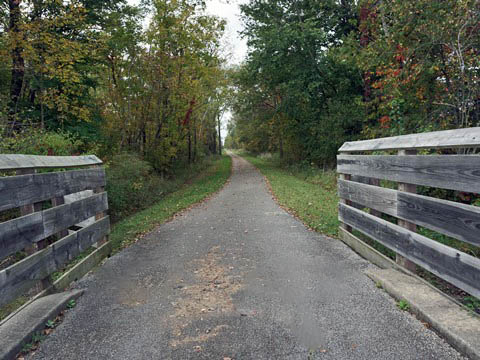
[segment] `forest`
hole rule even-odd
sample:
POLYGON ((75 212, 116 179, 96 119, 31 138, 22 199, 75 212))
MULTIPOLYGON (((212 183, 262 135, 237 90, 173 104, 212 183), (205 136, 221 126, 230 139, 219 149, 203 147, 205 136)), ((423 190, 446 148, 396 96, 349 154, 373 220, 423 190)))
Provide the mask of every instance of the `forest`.
POLYGON ((202 165, 209 155, 221 153, 221 117, 226 112, 231 112, 225 147, 244 149, 254 154, 277 153, 285 164, 304 164, 324 169, 334 167, 337 149, 346 141, 479 125, 480 116, 480 3, 475 0, 410 1, 380 0, 277 0, 253 0, 241 3, 242 37, 248 41, 248 52, 241 64, 232 64, 222 39, 226 24, 223 18, 207 14, 205 1, 196 0, 142 0, 136 6, 126 0, 5 0, 0 3, 0 118, 0 152, 49 155, 96 154, 104 160, 110 175, 110 191, 116 194, 122 212, 138 200, 141 188, 147 200, 150 193, 202 165))
POLYGON ((220 151, 219 120, 225 108, 224 96, 228 89, 224 55, 220 43, 225 24, 224 20, 206 14, 204 2, 189 0, 147 0, 134 6, 125 0, 98 1, 94 0, 9 0, 0 2, 0 139, 0 153, 14 153, 52 155, 96 154, 106 162, 112 205, 115 213, 130 212, 128 208, 143 207, 152 194, 162 194, 179 178, 183 178, 209 155, 220 151))
POLYGON ((271 1, 253 0, 241 6, 245 28, 242 35, 248 40, 249 52, 244 64, 238 67, 232 80, 237 93, 233 101, 234 117, 229 126, 228 147, 244 148, 253 153, 277 152, 286 164, 299 163, 311 164, 323 168, 333 168, 337 151, 344 141, 348 141, 455 128, 478 126, 480 118, 480 3, 475 0, 412 1, 376 0, 271 1))

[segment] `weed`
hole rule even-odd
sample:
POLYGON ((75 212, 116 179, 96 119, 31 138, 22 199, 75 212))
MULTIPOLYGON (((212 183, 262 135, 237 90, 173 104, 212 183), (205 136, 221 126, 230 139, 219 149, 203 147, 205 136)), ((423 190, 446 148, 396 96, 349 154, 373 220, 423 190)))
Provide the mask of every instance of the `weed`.
POLYGON ((470 296, 466 296, 468 297, 464 297, 464 303, 467 308, 471 311, 475 313, 480 313, 480 299, 470 296))
POLYGON ((70 309, 74 308, 76 305, 76 301, 74 299, 70 299, 72 300, 69 300, 67 304, 67 308, 70 309))
POLYGON ((51 329, 55 328, 56 324, 55 321, 51 320, 48 320, 45 325, 47 329, 48 328, 51 329))
POLYGON ((397 302, 397 307, 401 310, 406 311, 410 310, 410 304, 405 300, 403 299, 397 302))
POLYGON ((24 354, 26 354, 38 348, 39 343, 43 341, 46 337, 43 333, 37 332, 32 335, 32 338, 30 342, 23 345, 21 352, 24 354))
POLYGON ((375 284, 377 288, 382 289, 383 287, 382 283, 379 281, 378 280, 375 284))

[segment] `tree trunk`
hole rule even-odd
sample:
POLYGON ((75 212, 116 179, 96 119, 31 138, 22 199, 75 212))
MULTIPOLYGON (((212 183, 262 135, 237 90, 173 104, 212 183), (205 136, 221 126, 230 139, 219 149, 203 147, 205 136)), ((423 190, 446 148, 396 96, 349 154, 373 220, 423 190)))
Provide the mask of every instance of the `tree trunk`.
POLYGON ((283 143, 283 139, 281 134, 279 137, 279 146, 280 158, 282 159, 284 158, 283 143))
MULTIPOLYGON (((11 75, 10 95, 9 114, 12 125, 12 130, 20 130, 20 125, 17 121, 16 117, 17 109, 17 105, 21 94, 24 76, 24 60, 22 56, 23 48, 17 43, 11 51, 12 66, 11 75)), ((19 27, 21 19, 21 11, 20 6, 21 0, 9 0, 9 28, 10 36, 14 38, 18 42, 19 31, 19 27)))
POLYGON ((193 162, 195 162, 197 157, 197 131, 195 118, 194 117, 193 124, 193 133, 194 137, 193 146, 193 162))
POLYGON ((219 155, 222 155, 222 147, 221 130, 221 115, 219 114, 217 115, 218 127, 218 133, 219 155))
POLYGON ((192 160, 192 148, 191 133, 191 129, 189 124, 188 129, 188 163, 191 164, 192 160))

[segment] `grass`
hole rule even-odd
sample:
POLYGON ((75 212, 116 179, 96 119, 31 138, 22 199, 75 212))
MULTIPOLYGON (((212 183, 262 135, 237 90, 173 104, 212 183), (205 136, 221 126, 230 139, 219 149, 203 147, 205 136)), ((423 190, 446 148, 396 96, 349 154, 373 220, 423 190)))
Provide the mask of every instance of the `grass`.
POLYGON ((307 225, 314 230, 333 237, 337 237, 339 224, 338 217, 338 202, 336 178, 336 173, 333 171, 324 171, 313 168, 295 169, 282 168, 277 160, 264 158, 241 154, 246 159, 259 169, 267 178, 280 205, 287 208, 299 218, 307 225))
MULTIPOLYGON (((217 158, 211 162, 209 166, 181 186, 175 191, 165 196, 159 201, 153 205, 130 216, 118 222, 112 226, 112 230, 110 234, 114 254, 115 253, 135 242, 140 236, 152 230, 158 225, 164 222, 177 213, 201 201, 221 189, 228 179, 231 172, 231 159, 228 155, 217 158)), ((28 297, 23 296, 8 304, 0 308, 0 322, 10 314, 28 301, 28 297)), ((67 271, 91 253, 94 249, 90 248, 78 256, 61 271, 56 272, 51 275, 51 281, 55 281, 59 278, 67 271)))
POLYGON ((179 212, 190 207, 190 206, 203 200, 212 194, 220 190, 230 176, 231 168, 231 158, 227 156, 223 156, 190 182, 176 191, 164 197, 160 202, 125 219, 115 224, 109 237, 115 253, 121 250, 137 240, 139 236, 147 233, 179 212))

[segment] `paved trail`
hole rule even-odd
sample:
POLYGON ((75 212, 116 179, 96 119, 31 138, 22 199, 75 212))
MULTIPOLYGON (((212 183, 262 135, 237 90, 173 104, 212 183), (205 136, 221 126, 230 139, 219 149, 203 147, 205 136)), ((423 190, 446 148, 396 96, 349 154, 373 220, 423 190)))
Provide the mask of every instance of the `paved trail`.
POLYGON ((230 183, 212 199, 163 225, 133 246, 110 259, 100 268, 76 285, 88 289, 75 309, 67 314, 63 323, 40 347, 34 359, 329 359, 456 359, 461 357, 441 339, 410 315, 397 309, 393 300, 367 278, 363 273, 370 265, 341 243, 307 230, 302 224, 284 211, 274 202, 261 175, 243 159, 234 156, 234 171, 230 183))

